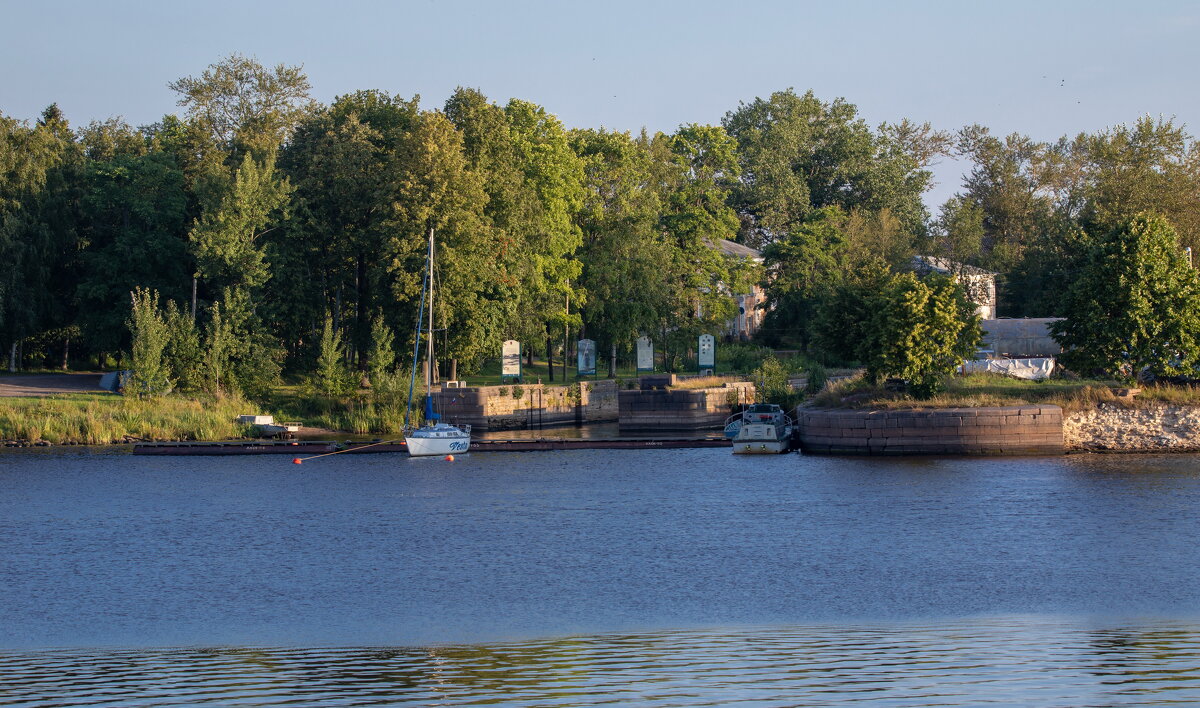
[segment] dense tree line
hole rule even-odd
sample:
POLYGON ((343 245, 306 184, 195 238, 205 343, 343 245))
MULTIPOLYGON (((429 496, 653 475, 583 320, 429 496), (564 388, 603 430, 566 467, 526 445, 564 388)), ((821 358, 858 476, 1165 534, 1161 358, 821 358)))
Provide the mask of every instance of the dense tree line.
MULTIPOLYGON (((439 110, 373 89, 349 93, 324 106, 312 100, 303 71, 232 55, 198 75, 171 83, 183 112, 139 129, 115 119, 73 129, 55 105, 32 123, 0 115, 0 338, 12 368, 66 364, 69 356, 107 365, 130 355, 129 323, 145 323, 150 302, 161 312, 163 346, 175 363, 168 375, 183 389, 262 391, 286 371, 307 373, 337 357, 362 373, 392 362, 391 345, 411 347, 427 233, 437 234, 435 325, 443 375, 475 369, 508 338, 561 360, 565 343, 583 334, 614 354, 649 333, 674 357, 735 314, 728 293, 762 281, 769 299, 763 342, 798 347, 828 361, 865 360, 857 347, 878 307, 863 294, 918 289, 894 278, 919 253, 943 256, 1001 273, 1002 314, 1055 315, 1069 307, 1064 291, 1082 269, 1080 245, 1136 213, 1150 212, 1169 222, 1185 246, 1200 247, 1200 152, 1191 136, 1170 121, 1146 119, 1095 134, 1045 144, 972 126, 951 134, 905 120, 871 128, 851 104, 786 90, 736 106, 718 125, 686 124, 671 134, 566 127, 546 108, 517 98, 499 105, 475 89, 459 88, 439 110), (923 206, 933 160, 954 153, 972 162, 960 192, 933 217, 923 206), (723 254, 717 242, 726 237, 763 250, 766 269, 723 254)), ((940 285, 920 297, 950 301, 940 285)))

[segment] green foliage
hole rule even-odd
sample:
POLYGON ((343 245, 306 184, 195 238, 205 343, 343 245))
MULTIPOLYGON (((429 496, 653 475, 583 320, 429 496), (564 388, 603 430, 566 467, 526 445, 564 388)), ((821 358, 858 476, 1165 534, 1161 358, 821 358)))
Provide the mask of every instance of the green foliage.
POLYGON ((167 393, 173 384, 169 376, 169 368, 163 356, 170 340, 170 331, 159 310, 159 293, 139 288, 131 293, 132 306, 128 324, 132 339, 131 354, 132 375, 125 387, 125 395, 134 395, 141 398, 158 396, 167 393))
POLYGON ((319 345, 319 353, 316 369, 311 378, 311 388, 320 395, 333 398, 346 395, 354 389, 352 377, 344 362, 345 355, 340 332, 333 327, 332 317, 326 314, 319 345))
MULTIPOLYGON (((90 162, 86 173, 83 205, 85 217, 80 226, 80 234, 87 244, 87 250, 80 256, 81 268, 75 292, 79 305, 79 319, 93 348, 100 350, 124 348, 125 341, 120 323, 122 314, 110 304, 134 288, 143 287, 157 290, 170 300, 183 301, 192 270, 185 237, 187 202, 183 173, 169 154, 153 152, 145 155, 115 154, 108 160, 90 162)), ((105 153, 117 147, 102 145, 93 149, 105 153)))
POLYGON ((818 363, 814 363, 808 368, 806 381, 805 392, 809 394, 817 394, 824 388, 828 381, 828 375, 825 367, 818 363))
POLYGON ((793 392, 788 381, 789 377, 787 368, 777 359, 773 356, 767 356, 758 367, 751 372, 751 379, 755 385, 755 397, 758 402, 774 403, 789 409, 793 396, 793 392))
POLYGON ((168 301, 163 317, 168 333, 168 340, 164 354, 168 365, 170 378, 175 382, 175 389, 185 394, 203 390, 203 353, 201 347, 199 333, 188 313, 177 306, 174 301, 168 301))
POLYGON ((310 85, 301 68, 278 65, 271 71, 254 60, 235 53, 210 66, 198 77, 185 77, 170 83, 169 87, 180 95, 179 104, 188 110, 190 118, 216 143, 229 152, 256 152, 259 157, 276 149, 303 115, 311 108, 311 100, 308 96, 310 85))
POLYGON ((764 244, 791 232, 810 217, 812 211, 832 206, 875 212, 890 210, 911 234, 922 230, 926 213, 920 196, 930 184, 931 174, 923 168, 936 153, 943 151, 941 135, 907 122, 874 133, 858 115, 855 106, 841 99, 825 104, 810 91, 799 97, 791 89, 743 104, 725 115, 723 126, 737 139, 743 176, 733 196, 733 204, 742 217, 744 243, 764 244))
POLYGON ((1050 331, 1067 350, 1061 358, 1065 366, 1087 375, 1095 371, 1128 381, 1148 373, 1155 376, 1196 375, 1200 370, 1200 277, 1185 261, 1175 229, 1162 217, 1143 214, 1120 221, 1096 233, 1082 259, 1082 269, 1063 300, 1066 319, 1053 324, 1050 331))
POLYGON ((394 334, 380 315, 372 320, 371 335, 371 345, 368 355, 368 376, 373 389, 377 388, 379 383, 394 372, 396 356, 393 348, 394 334))
POLYGON ((205 330, 204 345, 201 361, 201 389, 212 396, 219 396, 237 393, 232 377, 231 358, 237 344, 230 323, 222 314, 220 304, 215 302, 211 309, 209 321, 205 330))
POLYGON ((291 188, 287 180, 276 178, 273 155, 261 162, 247 154, 243 159, 232 183, 215 208, 205 212, 195 225, 190 235, 199 272, 214 288, 255 289, 266 283, 270 274, 260 237, 275 213, 286 205, 291 188))
POLYGON ((883 262, 877 260, 868 262, 847 273, 814 304, 814 312, 809 324, 812 352, 825 362, 844 365, 859 361, 861 343, 869 339, 869 330, 878 305, 877 300, 893 278, 893 274, 883 262))
POLYGON ((233 377, 241 394, 252 401, 263 403, 269 399, 274 388, 280 382, 283 353, 273 339, 262 333, 252 333, 242 338, 239 354, 233 365, 233 377))
POLYGON ((962 291, 951 279, 934 275, 919 279, 910 272, 894 277, 873 304, 874 313, 859 349, 859 359, 866 364, 868 378, 875 383, 885 377, 897 377, 907 381, 910 392, 918 398, 928 398, 944 386, 944 382, 962 361, 973 354, 981 335, 978 316, 962 291))
POLYGON ((740 373, 747 373, 756 368, 770 355, 770 350, 758 345, 743 343, 731 343, 722 345, 717 348, 717 363, 725 365, 721 368, 740 373))

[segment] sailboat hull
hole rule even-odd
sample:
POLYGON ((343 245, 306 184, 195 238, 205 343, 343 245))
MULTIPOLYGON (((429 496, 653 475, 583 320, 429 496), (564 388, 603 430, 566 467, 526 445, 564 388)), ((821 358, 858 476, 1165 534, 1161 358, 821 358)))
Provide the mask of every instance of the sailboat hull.
POLYGON ((464 430, 456 426, 444 424, 439 424, 435 426, 415 430, 406 435, 405 439, 410 456, 441 456, 468 452, 470 445, 470 437, 469 430, 464 430))

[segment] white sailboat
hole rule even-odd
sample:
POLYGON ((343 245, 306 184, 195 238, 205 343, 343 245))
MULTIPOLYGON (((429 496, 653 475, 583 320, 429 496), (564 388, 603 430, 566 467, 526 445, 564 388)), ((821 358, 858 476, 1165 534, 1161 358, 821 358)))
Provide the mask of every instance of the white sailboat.
POLYGON ((434 232, 431 227, 429 235, 426 273, 422 293, 421 309, 425 304, 425 294, 429 296, 429 313, 428 342, 426 360, 426 389, 425 424, 418 428, 410 427, 409 422, 421 334, 424 313, 419 310, 417 335, 414 350, 413 365, 405 423, 405 440, 410 456, 436 456, 467 452, 470 445, 470 425, 458 425, 441 422, 440 417, 433 409, 432 389, 433 367, 433 282, 434 232))

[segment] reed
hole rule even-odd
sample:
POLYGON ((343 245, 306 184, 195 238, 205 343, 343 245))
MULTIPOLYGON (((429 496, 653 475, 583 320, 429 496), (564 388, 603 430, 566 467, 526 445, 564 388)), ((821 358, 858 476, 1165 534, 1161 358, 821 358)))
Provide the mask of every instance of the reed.
POLYGON ((120 442, 128 438, 151 440, 207 440, 244 438, 253 435, 250 427, 234 422, 237 416, 254 410, 254 406, 239 398, 227 397, 218 399, 170 397, 142 400, 109 394, 66 394, 40 398, 0 398, 0 440, 43 440, 54 443, 101 444, 120 442))

